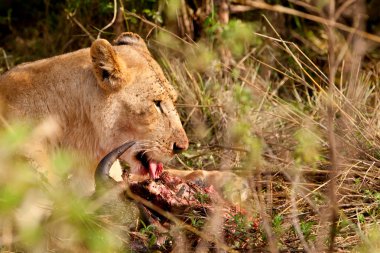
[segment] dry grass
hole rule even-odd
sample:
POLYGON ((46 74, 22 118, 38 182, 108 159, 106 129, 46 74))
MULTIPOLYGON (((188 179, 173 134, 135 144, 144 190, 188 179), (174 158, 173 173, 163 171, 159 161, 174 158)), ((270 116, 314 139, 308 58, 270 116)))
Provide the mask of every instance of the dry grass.
MULTIPOLYGON (((327 26, 314 28, 314 37, 300 37, 299 43, 289 42, 281 37, 274 24, 265 19, 262 24, 264 28, 253 31, 248 37, 259 42, 242 44, 243 52, 226 64, 220 49, 223 39, 217 36, 191 43, 134 14, 130 16, 141 19, 151 32, 150 45, 170 80, 179 92, 180 98, 177 106, 191 142, 191 148, 171 165, 177 168, 232 171, 248 180, 249 200, 240 204, 255 216, 261 216, 261 229, 263 244, 252 251, 275 252, 375 252, 379 251, 380 179, 379 132, 380 126, 379 101, 379 65, 366 54, 370 43, 364 39, 378 40, 377 36, 358 31, 356 27, 347 27, 323 16, 318 17, 286 8, 272 7, 257 1, 248 1, 251 6, 311 19, 327 26), (344 35, 336 28, 349 32, 344 35)), ((225 186, 227 196, 230 189, 242 187, 233 184, 225 186)), ((211 226, 201 232, 205 234, 218 229, 211 226)), ((4 65, 9 63, 4 50, 4 65)), ((3 225, 2 240, 7 233, 3 225)))
MULTIPOLYGON (((369 241, 368 232, 375 233, 378 224, 380 176, 377 149, 378 144, 377 115, 375 111, 379 105, 378 95, 377 72, 366 70, 359 64, 347 68, 347 62, 361 61, 362 55, 355 55, 350 47, 339 53, 334 84, 329 91, 328 74, 317 66, 297 45, 278 38, 256 34, 265 38, 264 46, 254 49, 237 64, 223 69, 220 62, 215 62, 201 73, 176 59, 164 58, 169 75, 182 95, 179 107, 182 112, 187 131, 193 143, 192 149, 181 158, 187 165, 182 167, 230 170, 249 178, 254 201, 252 209, 263 216, 263 228, 267 222, 266 236, 275 243, 267 249, 272 252, 291 251, 321 252, 329 249, 331 222, 330 183, 333 179, 336 203, 333 207, 337 213, 335 240, 332 251, 347 252, 354 250, 374 250, 373 242, 369 241), (330 146, 328 124, 331 119, 336 143, 336 171, 331 178, 330 146), (236 123, 249 123, 249 131, 233 137, 236 123), (233 95, 238 89, 247 90, 251 97, 246 101, 241 101, 233 95), (285 91, 292 99, 286 99, 278 93, 282 86, 290 84, 285 91), (281 57, 287 57, 293 61, 293 67, 283 66, 281 57), (269 77, 265 78, 260 70, 269 68, 269 77), (326 115, 330 103, 334 117, 326 115), (249 140, 258 140, 258 146, 250 146, 249 140), (240 112, 248 105, 249 108, 246 113, 240 112), (250 161, 247 154, 255 157, 250 161)), ((355 38, 355 43, 365 43, 359 38, 355 38)), ((336 41, 335 47, 346 41, 336 41)))

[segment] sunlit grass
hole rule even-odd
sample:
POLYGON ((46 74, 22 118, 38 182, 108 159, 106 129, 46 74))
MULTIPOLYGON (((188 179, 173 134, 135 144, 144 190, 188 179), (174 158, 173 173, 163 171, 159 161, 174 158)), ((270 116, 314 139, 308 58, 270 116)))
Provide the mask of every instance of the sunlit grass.
MULTIPOLYGON (((196 42, 180 39, 169 32, 149 24, 150 45, 171 82, 179 92, 178 110, 191 142, 190 148, 170 165, 177 168, 215 170, 233 172, 240 176, 241 181, 231 177, 221 188, 225 197, 244 209, 248 215, 234 217, 239 229, 231 234, 231 238, 261 238, 255 243, 250 243, 249 248, 266 247, 283 250, 297 249, 317 252, 328 247, 330 225, 327 218, 329 214, 329 175, 330 170, 327 107, 332 105, 334 112, 333 123, 339 162, 336 191, 339 219, 335 246, 343 251, 376 252, 379 248, 379 167, 379 82, 375 64, 353 57, 353 50, 342 34, 337 35, 336 43, 337 53, 345 52, 333 81, 335 85, 333 91, 328 91, 327 38, 323 27, 308 27, 295 19, 298 31, 307 30, 297 44, 281 37, 276 29, 282 25, 263 21, 247 22, 233 18, 228 25, 220 25, 215 12, 204 20, 204 36, 196 42), (260 217, 259 233, 253 234, 247 217, 260 217), (353 69, 355 61, 362 62, 364 66, 353 69)), ((149 250, 158 242, 154 225, 141 223, 138 229, 138 208, 115 199, 104 200, 100 198, 82 198, 70 185, 70 176, 79 163, 75 154, 66 150, 50 150, 47 156, 39 157, 43 169, 28 157, 35 147, 35 124, 3 122, 0 132, 0 246, 3 251, 45 252, 52 250, 67 252, 124 252, 129 244, 131 229, 143 237, 149 250)), ((190 224, 201 231, 207 219, 189 215, 190 224)), ((180 0, 169 6, 168 17, 176 21, 180 0)), ((237 240, 227 246, 238 250, 247 246, 243 241, 237 240)), ((204 228, 203 232, 213 234, 214 228, 204 228)), ((70 6, 84 7, 77 1, 73 1, 70 6)), ((2 62, 1 72, 6 69, 2 62)), ((201 195, 202 201, 208 197, 201 195)))

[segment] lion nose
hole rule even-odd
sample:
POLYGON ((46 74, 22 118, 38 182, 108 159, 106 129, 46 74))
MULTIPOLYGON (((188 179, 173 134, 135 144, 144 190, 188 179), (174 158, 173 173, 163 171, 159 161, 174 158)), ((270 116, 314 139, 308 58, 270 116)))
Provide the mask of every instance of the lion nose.
POLYGON ((173 146, 173 152, 174 154, 178 154, 182 152, 188 148, 188 142, 183 142, 185 143, 174 143, 173 146))

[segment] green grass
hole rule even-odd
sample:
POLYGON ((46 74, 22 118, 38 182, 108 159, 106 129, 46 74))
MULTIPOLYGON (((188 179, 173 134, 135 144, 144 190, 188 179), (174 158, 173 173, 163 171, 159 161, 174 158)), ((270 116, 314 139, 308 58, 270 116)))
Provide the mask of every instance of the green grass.
MULTIPOLYGON (((219 24, 213 12, 204 21, 204 32, 196 43, 173 35, 168 25, 165 30, 128 15, 124 17, 131 30, 149 36, 149 46, 163 68, 167 77, 179 92, 178 109, 190 140, 190 149, 173 161, 170 167, 232 171, 246 179, 248 187, 248 199, 239 203, 249 214, 233 218, 239 229, 230 233, 230 238, 248 238, 249 246, 237 239, 229 242, 229 247, 237 249, 248 247, 271 250, 301 250, 320 252, 327 249, 330 239, 329 174, 331 169, 328 107, 332 106, 334 115, 332 123, 338 157, 335 191, 337 202, 338 218, 334 249, 344 252, 375 252, 379 250, 379 198, 380 194, 379 167, 379 71, 376 56, 377 50, 370 50, 359 56, 357 45, 364 42, 358 37, 350 38, 335 29, 335 51, 328 53, 328 38, 324 27, 277 13, 282 19, 277 20, 275 14, 268 14, 271 23, 258 15, 254 19, 249 12, 237 16, 226 26, 219 24), (331 70, 327 59, 332 55, 342 59, 337 66, 333 89, 328 89, 328 77, 331 70), (247 216, 260 217, 259 232, 251 229, 253 224, 246 220, 247 216), (288 20, 286 28, 280 20, 288 20)), ((35 252, 46 251, 47 246, 70 252, 80 252, 86 248, 93 252, 121 251, 123 241, 129 241, 128 226, 119 224, 106 215, 98 213, 92 201, 85 201, 67 188, 62 182, 76 162, 72 155, 64 151, 53 152, 44 162, 55 169, 59 183, 51 187, 43 173, 34 173, 31 164, 22 156, 33 141, 33 127, 17 123, 1 121, 0 144, 0 239, 1 252, 16 251, 35 252), (39 213, 35 203, 39 203, 49 214, 39 213)), ((0 57, 0 72, 18 63, 57 54, 90 45, 90 39, 61 12, 51 12, 40 25, 48 27, 45 37, 35 31, 36 27, 26 27, 2 40, 6 57, 0 57), (59 33, 53 29, 54 24, 61 29, 59 33)), ((95 38, 99 29, 108 23, 96 17, 96 10, 86 7, 87 2, 70 1, 69 11, 79 10, 75 16, 95 38)), ((143 15, 152 22, 160 25, 164 14, 155 0, 140 4, 133 3, 135 13, 143 15)), ((158 239, 152 225, 142 223, 138 231, 151 250, 158 239)), ((189 216, 190 223, 199 230, 208 221, 203 218, 189 216)), ((100 15, 108 20, 112 17, 112 9, 103 3, 100 15)), ((236 187, 232 184, 224 187, 227 192, 236 187)), ((197 196, 207 203, 209 196, 197 196)), ((207 234, 214 229, 205 227, 203 232, 207 234)), ((111 39, 112 33, 103 35, 111 39)), ((170 14, 171 19, 181 18, 170 14)))

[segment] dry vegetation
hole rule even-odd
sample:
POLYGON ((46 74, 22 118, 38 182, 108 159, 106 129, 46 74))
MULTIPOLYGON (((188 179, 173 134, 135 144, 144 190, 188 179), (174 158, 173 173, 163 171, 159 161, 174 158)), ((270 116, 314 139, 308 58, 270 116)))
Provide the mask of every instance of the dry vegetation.
MULTIPOLYGON (((380 37, 376 36, 378 14, 373 14, 377 1, 237 1, 118 1, 115 18, 100 36, 112 39, 120 30, 130 30, 139 33, 148 40, 150 48, 181 96, 177 106, 191 142, 191 148, 169 166, 177 168, 233 171, 247 180, 247 185, 241 185, 237 182, 228 182, 224 187, 225 196, 247 210, 250 216, 261 218, 258 234, 251 235, 256 240, 250 245, 240 241, 228 242, 228 250, 249 250, 254 252, 380 252, 380 164, 379 141, 380 115, 378 47, 380 37), (233 189, 239 189, 249 193, 249 199, 243 202, 233 189)), ((28 163, 18 155, 35 132, 19 124, 7 122, 0 118, 3 128, 0 134, 0 247, 5 252, 23 249, 29 252, 46 252, 47 241, 54 241, 59 251, 76 252, 86 248, 94 252, 108 252, 120 248, 120 240, 126 240, 124 234, 116 233, 122 224, 93 214, 100 205, 98 198, 94 203, 80 199, 60 185, 53 191, 41 176, 31 172, 28 163), (55 204, 48 218, 27 212, 18 219, 15 214, 31 209, 35 200, 42 196, 44 200, 55 204), (56 234, 47 233, 53 226, 56 234)), ((13 19, 12 13, 24 13, 14 9, 1 17, 0 71, 4 71, 10 66, 25 61, 65 52, 88 45, 114 17, 113 2, 97 1, 95 6, 85 1, 68 1, 64 4, 55 4, 45 1, 39 8, 41 19, 32 26, 24 26, 23 19, 13 19)), ((46 158, 61 176, 66 175, 75 162, 71 156, 63 152, 53 152, 51 157, 46 158)), ((145 223, 137 232, 152 250, 156 244, 154 229, 145 223)), ((162 251, 173 248, 181 253, 186 244, 186 237, 174 236, 174 245, 160 247, 162 251)), ((221 228, 216 225, 203 227, 203 235, 214 234, 221 228)), ((234 232, 251 236, 246 223, 236 218, 242 229, 234 232)), ((172 235, 182 234, 179 226, 171 231, 172 235)), ((199 242, 197 248, 200 253, 206 242, 199 242)), ((199 223, 193 222, 195 228, 202 229, 199 223)), ((216 243, 208 245, 217 248, 222 246, 216 243)))

